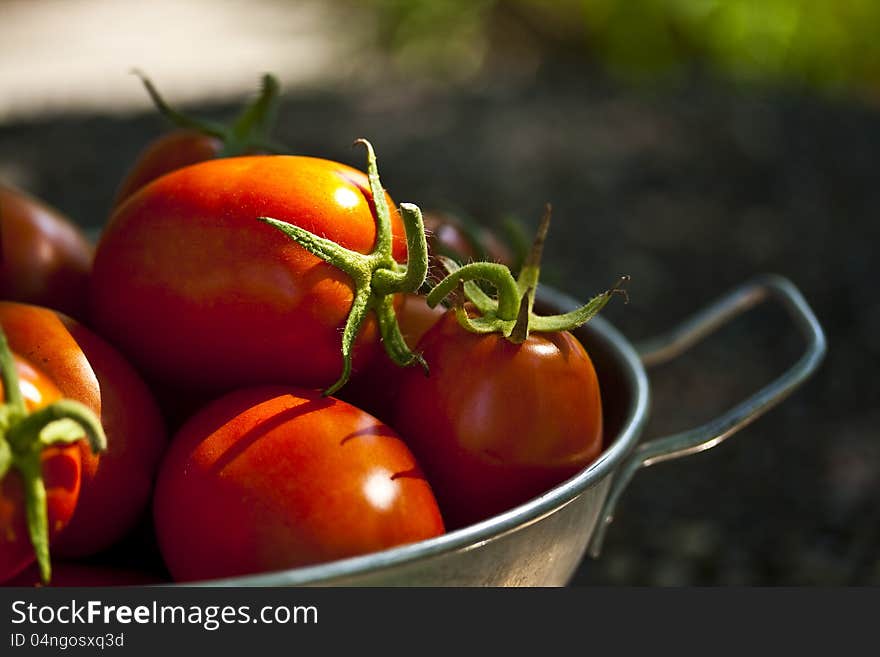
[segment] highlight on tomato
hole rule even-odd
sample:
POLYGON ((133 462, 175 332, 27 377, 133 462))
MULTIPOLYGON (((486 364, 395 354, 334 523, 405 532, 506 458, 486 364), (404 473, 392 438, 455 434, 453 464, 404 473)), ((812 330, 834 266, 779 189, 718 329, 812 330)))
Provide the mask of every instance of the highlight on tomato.
POLYGON ((172 108, 164 99, 149 78, 139 71, 133 71, 138 75, 159 112, 177 128, 151 141, 140 154, 121 182, 115 196, 113 207, 117 207, 137 190, 164 174, 189 165, 216 158, 248 154, 285 152, 285 148, 271 139, 269 134, 275 122, 279 97, 279 84, 275 76, 266 73, 262 78, 261 89, 255 99, 243 108, 235 119, 227 124, 192 117, 172 108))
POLYGON ((129 531, 145 513, 151 497, 156 472, 167 442, 164 422, 152 393, 132 366, 107 342, 77 321, 53 310, 26 304, 0 302, 0 324, 14 352, 39 367, 65 397, 84 405, 100 420, 107 442, 105 450, 97 455, 83 445, 81 449, 81 484, 75 510, 53 542, 53 551, 59 556, 80 557, 94 554, 111 546, 129 531))
POLYGON ((399 372, 399 393, 390 422, 406 439, 432 484, 450 530, 486 519, 540 495, 588 466, 602 451, 603 429, 601 393, 596 372, 586 349, 569 331, 591 319, 620 289, 616 287, 597 296, 580 309, 558 316, 537 316, 533 311, 542 251, 550 218, 549 205, 533 247, 517 279, 500 263, 473 263, 460 267, 448 261, 451 273, 428 294, 428 305, 435 305, 461 285, 469 305, 458 304, 420 338, 417 348, 430 367, 429 376, 406 370, 399 372), (497 298, 491 298, 475 281, 486 280, 497 289, 497 298))
POLYGON ((270 155, 215 159, 180 169, 153 181, 116 210, 98 244, 90 287, 92 325, 125 353, 157 388, 216 395, 241 387, 273 382, 337 392, 348 380, 352 371, 364 367, 383 347, 396 363, 407 365, 421 362, 402 339, 395 315, 395 295, 418 290, 427 272, 426 240, 419 208, 404 203, 399 214, 380 183, 375 154, 369 142, 358 140, 367 150, 367 174, 340 163, 309 157, 270 155))
POLYGON ((70 315, 81 318, 85 315, 88 280, 95 248, 79 227, 57 209, 20 189, 0 183, 0 299, 31 303, 60 310, 70 315))
POLYGON ((175 581, 199 581, 309 565, 372 552, 437 536, 444 531, 442 518, 430 486, 405 442, 389 427, 362 410, 320 392, 282 386, 264 386, 230 392, 199 411, 176 434, 161 467, 154 498, 155 528, 163 558, 175 581))
POLYGON ((80 491, 81 478, 79 441, 86 439, 90 450, 97 453, 106 449, 106 438, 97 417, 79 402, 64 397, 55 382, 31 363, 11 351, 4 332, 0 329, 0 379, 3 395, 0 411, 0 583, 10 579, 36 561, 41 581, 49 583, 51 576, 50 545, 72 517, 80 491))

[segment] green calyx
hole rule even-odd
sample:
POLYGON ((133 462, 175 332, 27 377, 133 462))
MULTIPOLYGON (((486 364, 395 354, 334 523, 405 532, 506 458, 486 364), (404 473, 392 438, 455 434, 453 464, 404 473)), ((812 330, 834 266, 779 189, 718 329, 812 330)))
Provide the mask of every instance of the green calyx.
POLYGON ((133 73, 139 77, 160 113, 179 128, 192 129, 221 140, 223 147, 219 157, 230 157, 244 154, 253 149, 270 153, 284 153, 289 151, 286 147, 269 139, 269 132, 274 124, 277 113, 280 87, 277 79, 271 74, 263 74, 260 92, 254 100, 245 106, 234 120, 228 124, 193 118, 174 109, 167 104, 151 81, 140 71, 134 69, 133 73))
POLYGON ((467 330, 476 333, 499 333, 512 342, 518 344, 524 342, 532 331, 545 333, 571 330, 586 323, 604 307, 614 294, 627 295, 621 285, 630 278, 624 275, 613 287, 594 297, 584 306, 564 314, 540 317, 533 312, 534 302, 540 274, 540 264, 551 215, 551 207, 548 203, 536 236, 516 280, 507 267, 498 263, 476 262, 461 266, 446 257, 442 261, 450 273, 427 294, 427 304, 433 308, 461 286, 465 297, 477 310, 478 316, 472 318, 460 302, 454 306, 459 323, 467 330), (486 281, 496 289, 496 298, 491 298, 476 281, 486 281))
POLYGON ((41 455, 45 448, 56 445, 68 445, 86 438, 93 453, 98 453, 106 449, 106 439, 102 426, 94 413, 82 404, 71 399, 62 399, 31 412, 27 411, 20 387, 15 362, 2 329, 0 329, 0 376, 6 401, 0 407, 0 481, 12 469, 17 470, 23 483, 27 527, 38 565, 42 581, 48 583, 51 576, 49 549, 49 533, 46 489, 42 478, 41 455))
POLYGON ((282 232, 304 249, 348 274, 354 285, 354 297, 342 336, 343 370, 338 380, 324 391, 324 395, 334 395, 349 379, 351 374, 353 345, 362 325, 372 310, 376 315, 383 344, 391 360, 402 367, 418 363, 427 371, 427 365, 420 355, 411 351, 401 334, 393 304, 393 295, 399 293, 416 292, 426 279, 428 264, 427 244, 421 211, 415 204, 401 203, 400 212, 406 235, 408 259, 405 265, 396 262, 392 255, 392 237, 391 218, 384 190, 380 182, 375 154, 372 146, 365 138, 355 141, 367 149, 368 178, 376 214, 376 236, 373 252, 365 254, 347 249, 332 241, 318 236, 296 225, 268 217, 257 218, 282 232))

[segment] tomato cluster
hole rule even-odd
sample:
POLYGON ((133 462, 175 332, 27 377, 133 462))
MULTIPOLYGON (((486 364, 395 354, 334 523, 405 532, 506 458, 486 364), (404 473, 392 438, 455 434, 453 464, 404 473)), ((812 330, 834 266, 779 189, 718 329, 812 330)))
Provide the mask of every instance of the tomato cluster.
POLYGON ((525 259, 488 231, 475 232, 459 219, 394 202, 381 185, 373 146, 366 140, 367 172, 322 158, 278 154, 265 134, 278 92, 274 78, 266 75, 262 92, 229 129, 194 121, 169 108, 148 80, 143 81, 162 112, 182 127, 149 144, 120 184, 110 217, 94 248, 62 214, 18 190, 0 186, 0 229, 4 256, 0 276, 0 369, 5 396, 0 411, 0 581, 12 585, 133 583, 206 580, 315 564, 424 540, 503 512, 550 489, 590 464, 602 450, 602 402, 597 375, 587 352, 568 330, 589 320, 618 290, 611 288, 571 314, 547 317, 532 312, 550 208, 525 259), (121 544, 151 540, 162 566, 147 570, 119 557, 121 544))

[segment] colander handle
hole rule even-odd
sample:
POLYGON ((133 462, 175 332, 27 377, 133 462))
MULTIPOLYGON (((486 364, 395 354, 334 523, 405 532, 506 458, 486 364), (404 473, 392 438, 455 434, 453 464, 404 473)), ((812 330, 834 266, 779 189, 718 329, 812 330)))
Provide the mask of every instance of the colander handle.
POLYGON ((778 301, 786 308, 798 329, 803 333, 807 343, 805 354, 786 372, 743 402, 708 423, 687 431, 641 443, 621 465, 602 510, 599 523, 589 545, 589 552, 594 558, 599 556, 607 527, 612 522, 614 511, 621 495, 637 470, 643 467, 689 455, 714 447, 782 401, 805 381, 818 367, 826 351, 825 336, 813 312, 797 288, 787 279, 773 275, 764 275, 737 288, 690 318, 668 333, 639 344, 636 348, 643 363, 648 367, 672 360, 737 316, 768 299, 778 301))

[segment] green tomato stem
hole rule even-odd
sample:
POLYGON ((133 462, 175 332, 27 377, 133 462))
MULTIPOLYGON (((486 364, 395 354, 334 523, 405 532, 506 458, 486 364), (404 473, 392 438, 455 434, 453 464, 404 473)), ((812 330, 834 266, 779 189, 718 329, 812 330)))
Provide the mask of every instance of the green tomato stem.
POLYGON ((276 120, 279 100, 280 86, 278 81, 272 74, 264 74, 261 81, 261 90, 254 102, 246 106, 239 116, 233 123, 229 131, 230 138, 226 140, 227 145, 222 155, 239 154, 245 152, 248 147, 262 145, 276 120))
MULTIPOLYGON (((475 282, 471 280, 468 280, 463 282, 463 288, 467 297, 482 314, 496 313, 498 305, 497 301, 493 299, 475 282)), ((437 257, 448 273, 453 273, 462 267, 453 259, 443 256, 437 257)))
POLYGON ((531 248, 523 264, 517 282, 521 296, 531 289, 529 300, 530 306, 533 305, 534 295, 539 281, 542 256, 551 217, 552 206, 547 203, 531 248))
MULTIPOLYGON (((425 231, 421 211, 416 205, 408 203, 401 203, 400 212, 404 227, 407 241, 408 259, 405 267, 399 266, 392 258, 387 268, 381 267, 375 270, 373 278, 373 291, 381 295, 399 292, 416 292, 425 280, 428 272, 427 250, 420 249, 420 242, 425 239, 425 231)), ((387 234, 391 234, 389 221, 387 234)), ((390 242, 387 248, 390 254, 390 242)))
POLYGON ((372 253, 365 254, 350 250, 334 242, 293 224, 269 217, 259 217, 258 220, 280 231, 301 247, 349 275, 354 287, 353 301, 342 336, 341 352, 343 357, 343 370, 338 380, 323 392, 324 396, 335 394, 349 379, 351 374, 353 345, 370 311, 375 313, 386 352, 395 363, 402 366, 418 363, 426 367, 424 360, 407 346, 401 335, 392 300, 394 294, 417 291, 425 281, 428 268, 428 250, 421 211, 414 204, 402 204, 400 209, 407 242, 408 258, 406 266, 394 261, 392 250, 392 230, 390 212, 379 177, 375 153, 371 144, 366 139, 359 139, 354 143, 364 145, 367 151, 368 177, 375 210, 376 236, 372 253))
POLYGON ((23 483, 27 525, 30 539, 34 550, 42 582, 48 584, 51 578, 51 564, 48 534, 49 534, 46 489, 42 478, 41 465, 39 453, 35 453, 29 458, 18 459, 17 467, 23 483))
POLYGON ((297 225, 282 221, 269 217, 257 217, 258 221, 265 223, 277 229, 310 253, 341 270, 353 278, 356 283, 361 283, 365 278, 368 283, 371 274, 372 264, 368 256, 348 249, 331 240, 319 236, 297 225))
POLYGON ((258 149, 273 153, 288 152, 287 148, 270 140, 268 134, 275 121, 279 99, 280 86, 276 78, 270 74, 264 74, 261 83, 261 91, 255 100, 246 106, 230 125, 191 117, 173 108, 166 102, 150 79, 140 71, 136 69, 131 71, 140 78, 150 97, 159 112, 173 124, 182 128, 194 130, 221 140, 223 144, 219 157, 230 157, 243 154, 250 149, 258 149))
POLYGON ((57 444, 69 444, 85 438, 92 452, 99 453, 106 449, 106 438, 101 423, 91 410, 79 402, 71 399, 61 399, 26 415, 7 430, 6 437, 14 452, 23 452, 29 449, 39 449, 57 444))
POLYGON ((520 303, 519 312, 516 321, 508 336, 509 340, 516 344, 520 344, 526 341, 529 336, 533 302, 534 296, 534 288, 529 287, 523 294, 520 303))
POLYGON ((11 412, 23 414, 26 412, 25 402, 19 386, 19 379, 13 356, 9 347, 5 332, 0 329, 0 381, 2 381, 3 389, 6 401, 5 405, 9 408, 11 412))
POLYGON ((531 324, 531 330, 541 332, 553 332, 572 329, 584 324, 601 311, 615 294, 623 295, 626 303, 628 300, 626 291, 621 287, 622 283, 629 280, 629 276, 621 276, 616 284, 607 290, 595 296, 585 305, 571 312, 559 315, 547 316, 533 316, 531 324))
POLYGON ((391 246, 392 236, 390 214, 385 195, 385 191, 380 181, 376 156, 371 143, 365 139, 361 138, 353 142, 365 147, 367 154, 367 174, 375 211, 376 225, 376 238, 373 252, 385 267, 391 267, 393 262, 391 254, 391 246))
POLYGON ((474 262, 465 265, 450 273, 431 290, 427 296, 427 302, 429 306, 434 307, 461 284, 467 281, 484 280, 495 286, 498 296, 496 313, 498 318, 505 320, 512 320, 516 318, 518 313, 520 296, 517 283, 507 267, 499 263, 481 262, 474 262))
POLYGON ((333 395, 349 380, 352 368, 353 346, 370 309, 370 294, 367 288, 361 287, 355 295, 343 332, 341 349, 343 357, 343 370, 338 380, 323 392, 325 396, 333 395))
POLYGON ((12 450, 8 443, 5 439, 0 439, 0 480, 2 480, 11 467, 12 461, 12 450))
POLYGON ((149 78, 137 68, 131 72, 139 77, 154 104, 162 115, 178 127, 196 130, 210 136, 220 139, 225 139, 227 128, 219 123, 194 118, 180 112, 169 106, 149 78))
POLYGON ((396 317, 393 301, 393 297, 389 295, 382 298, 378 303, 375 309, 378 317, 383 344, 392 361, 401 366, 408 366, 414 364, 419 364, 427 376, 428 372, 428 366, 421 354, 411 351, 400 330, 396 317))
POLYGON ((520 344, 529 337, 531 318, 533 314, 534 300, 540 275, 540 269, 544 245, 549 227, 552 211, 551 203, 547 203, 531 248, 528 253, 523 263, 517 283, 521 296, 521 301, 516 323, 509 337, 512 342, 520 344))
POLYGON ((453 307, 459 323, 470 332, 482 334, 499 333, 506 337, 509 336, 515 323, 515 320, 502 320, 493 314, 488 314, 471 318, 463 305, 458 304, 453 307))
POLYGON ((47 502, 47 496, 42 474, 41 453, 45 448, 58 444, 70 444, 86 437, 93 454, 106 450, 106 437, 98 418, 85 405, 70 399, 62 399, 29 413, 26 408, 14 359, 4 332, 0 327, 0 375, 6 400, 0 407, 0 480, 12 469, 19 471, 24 488, 25 514, 28 531, 43 583, 49 583, 51 572, 47 502))
POLYGON ((550 222, 552 207, 548 202, 530 250, 523 263, 518 279, 514 280, 508 268, 500 264, 483 262, 471 263, 462 267, 447 259, 440 260, 450 273, 427 294, 427 303, 433 307, 457 289, 459 283, 463 283, 465 298, 473 304, 482 315, 471 318, 460 303, 456 307, 457 319, 463 328, 474 333, 500 333, 514 344, 521 344, 535 331, 544 333, 573 330, 587 322, 603 308, 614 294, 627 295, 621 284, 630 278, 625 275, 610 289, 594 297, 584 306, 568 313, 549 316, 538 316, 533 313, 535 295, 539 282, 541 260, 550 222), (485 280, 496 288, 497 298, 493 300, 476 284, 474 280, 485 280))

